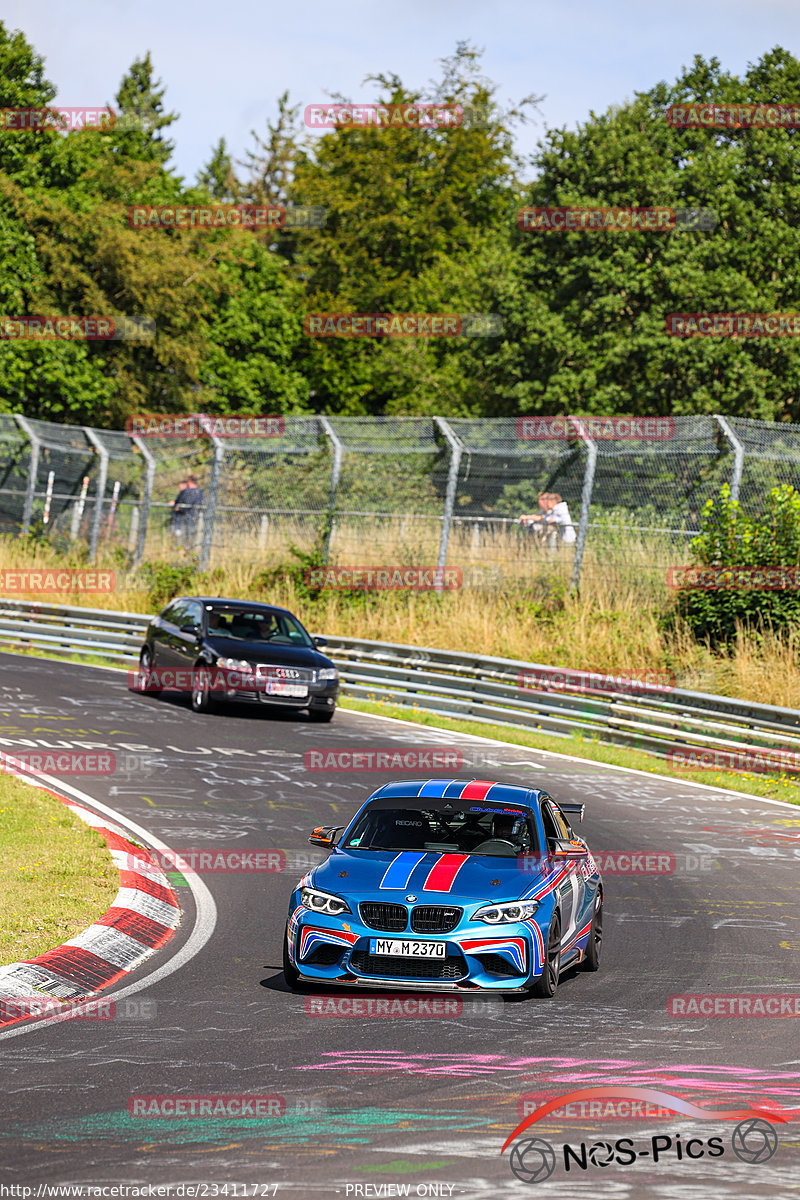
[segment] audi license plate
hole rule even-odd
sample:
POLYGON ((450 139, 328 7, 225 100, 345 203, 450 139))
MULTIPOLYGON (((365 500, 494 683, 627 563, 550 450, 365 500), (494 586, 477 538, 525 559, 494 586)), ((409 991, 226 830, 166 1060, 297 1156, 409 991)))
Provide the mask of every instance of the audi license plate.
POLYGON ((286 681, 282 679, 268 678, 266 681, 265 690, 267 695, 274 695, 285 696, 289 698, 306 698, 308 694, 308 685, 301 683, 294 683, 286 681))
POLYGON ((370 954, 410 957, 431 958, 446 958, 446 943, 442 942, 384 939, 370 939, 370 954))

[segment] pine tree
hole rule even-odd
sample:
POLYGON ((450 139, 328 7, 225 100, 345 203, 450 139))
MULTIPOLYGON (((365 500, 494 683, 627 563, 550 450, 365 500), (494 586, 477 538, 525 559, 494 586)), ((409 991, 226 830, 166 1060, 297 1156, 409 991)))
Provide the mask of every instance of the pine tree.
POLYGON ((197 175, 197 184, 208 192, 213 200, 224 203, 238 203, 241 197, 242 185, 235 172, 232 158, 228 151, 225 138, 221 138, 213 150, 211 158, 204 168, 197 175))
POLYGON ((165 111, 164 102, 165 89, 160 81, 154 81, 151 55, 149 50, 144 58, 136 59, 123 79, 116 97, 116 110, 118 117, 119 145, 121 152, 133 158, 165 164, 173 153, 174 143, 165 139, 160 132, 171 125, 178 117, 177 113, 165 111))

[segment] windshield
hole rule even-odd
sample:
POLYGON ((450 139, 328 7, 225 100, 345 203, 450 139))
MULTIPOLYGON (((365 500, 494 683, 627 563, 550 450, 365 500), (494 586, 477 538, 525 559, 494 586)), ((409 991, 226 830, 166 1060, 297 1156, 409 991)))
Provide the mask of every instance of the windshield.
POLYGON ((411 850, 465 853, 491 857, 513 857, 538 849, 533 823, 524 811, 484 807, 479 812, 468 808, 447 810, 417 807, 402 802, 402 807, 371 807, 364 812, 343 844, 344 848, 368 850, 411 850))
POLYGON ((206 609, 208 635, 250 642, 262 642, 274 645, 313 647, 312 640, 297 620, 289 614, 275 610, 216 605, 208 605, 206 609))

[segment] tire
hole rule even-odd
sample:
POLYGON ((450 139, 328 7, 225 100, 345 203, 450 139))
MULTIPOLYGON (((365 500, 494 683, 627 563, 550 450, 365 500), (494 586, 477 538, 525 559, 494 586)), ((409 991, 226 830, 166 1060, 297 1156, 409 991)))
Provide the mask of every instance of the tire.
POLYGON ((316 709, 308 709, 309 720, 318 723, 329 723, 333 718, 335 709, 328 710, 316 709))
POLYGON ((541 975, 534 979, 530 989, 532 995, 544 999, 551 999, 557 990, 560 967, 560 945, 561 935, 560 914, 556 911, 552 916, 549 927, 547 945, 545 951, 545 964, 541 975))
POLYGON ((214 703, 210 689, 210 681, 211 671, 205 663, 197 663, 193 669, 191 700, 192 710, 197 713, 208 713, 213 711, 214 703))
POLYGON ((288 947, 288 925, 283 936, 283 973, 287 986, 291 989, 295 989, 299 987, 300 980, 299 973, 290 961, 288 947))
POLYGON ((141 652, 138 672, 135 686, 135 690, 142 694, 157 696, 161 694, 162 689, 150 686, 148 686, 153 669, 153 662, 152 653, 149 647, 144 647, 141 652))
POLYGON ((593 973, 599 969, 602 949, 602 925, 603 921, 602 910, 602 893, 598 890, 596 895, 594 912, 585 955, 580 965, 583 970, 593 973))

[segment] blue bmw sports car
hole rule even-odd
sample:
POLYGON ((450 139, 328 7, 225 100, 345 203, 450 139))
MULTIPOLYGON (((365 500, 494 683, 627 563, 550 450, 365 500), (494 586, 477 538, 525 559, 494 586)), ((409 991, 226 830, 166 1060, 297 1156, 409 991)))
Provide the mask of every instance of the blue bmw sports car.
POLYGON ((590 971, 598 970, 602 943, 602 881, 587 844, 572 831, 569 816, 583 816, 583 805, 559 805, 543 790, 476 780, 435 779, 392 782, 381 787, 368 798, 336 843, 342 828, 317 827, 308 841, 331 850, 326 860, 305 875, 291 895, 284 947, 284 977, 291 988, 303 982, 460 990, 528 991, 543 998, 554 995, 562 969, 577 964, 590 971))

